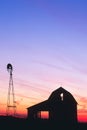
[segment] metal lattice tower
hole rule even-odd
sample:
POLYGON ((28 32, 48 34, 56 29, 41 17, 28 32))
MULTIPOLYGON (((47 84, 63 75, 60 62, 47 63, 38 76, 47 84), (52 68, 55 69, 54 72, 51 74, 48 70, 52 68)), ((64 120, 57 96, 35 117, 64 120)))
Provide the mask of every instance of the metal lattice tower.
POLYGON ((10 74, 9 81, 8 93, 7 102, 7 113, 6 111, 7 115, 11 115, 13 114, 9 112, 12 110, 13 112, 14 117, 16 113, 16 107, 15 96, 14 91, 13 78, 12 74, 13 70, 13 68, 11 64, 9 64, 11 63, 7 64, 7 70, 10 74), (10 111, 10 109, 11 109, 11 110, 10 111))

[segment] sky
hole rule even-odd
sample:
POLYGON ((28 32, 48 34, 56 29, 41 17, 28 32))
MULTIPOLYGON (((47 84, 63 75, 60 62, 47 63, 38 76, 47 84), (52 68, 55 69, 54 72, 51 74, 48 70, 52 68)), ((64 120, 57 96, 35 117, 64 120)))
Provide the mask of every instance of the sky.
POLYGON ((0 62, 0 114, 5 116, 6 112, 7 102, 8 97, 9 75, 6 68, 8 63, 11 63, 13 67, 13 79, 14 83, 15 99, 17 108, 16 110, 16 114, 21 117, 23 116, 27 117, 27 110, 26 108, 45 100, 50 96, 51 92, 60 87, 61 86, 71 93, 75 98, 78 103, 78 121, 87 121, 87 60, 86 62, 87 54, 87 1, 85 0, 29 0, 0 0, 0 62))

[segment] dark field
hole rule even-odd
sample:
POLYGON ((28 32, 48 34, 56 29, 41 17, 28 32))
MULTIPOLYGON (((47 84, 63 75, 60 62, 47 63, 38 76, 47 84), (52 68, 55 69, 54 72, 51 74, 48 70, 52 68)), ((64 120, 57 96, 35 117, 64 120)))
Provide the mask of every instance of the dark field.
POLYGON ((63 123, 56 122, 45 120, 38 120, 32 121, 25 119, 19 118, 9 117, 1 116, 0 119, 0 129, 4 130, 8 129, 9 130, 13 129, 14 130, 23 130, 21 129, 26 130, 36 130, 34 129, 39 130, 44 130, 42 129, 47 130, 65 130, 63 129, 68 130, 87 130, 87 123, 79 123, 71 124, 65 123, 67 124, 63 123))

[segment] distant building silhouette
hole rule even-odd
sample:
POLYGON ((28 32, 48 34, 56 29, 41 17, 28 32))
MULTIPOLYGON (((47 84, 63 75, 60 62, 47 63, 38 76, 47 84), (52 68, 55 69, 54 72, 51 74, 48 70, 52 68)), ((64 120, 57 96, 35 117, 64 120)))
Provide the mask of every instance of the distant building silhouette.
POLYGON ((48 118, 46 119, 59 122, 69 122, 67 123, 71 122, 69 123, 77 122, 77 103, 73 96, 68 91, 61 87, 57 89, 58 90, 53 91, 49 98, 46 100, 33 106, 27 108, 28 112, 28 119, 33 119, 33 120, 37 119, 41 119, 43 118, 43 114, 44 112, 45 116, 44 118, 48 118))

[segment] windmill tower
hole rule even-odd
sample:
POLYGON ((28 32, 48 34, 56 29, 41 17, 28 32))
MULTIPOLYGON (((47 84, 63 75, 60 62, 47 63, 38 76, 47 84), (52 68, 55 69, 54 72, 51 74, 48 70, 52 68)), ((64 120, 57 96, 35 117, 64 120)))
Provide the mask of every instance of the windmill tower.
POLYGON ((13 82, 13 75, 12 77, 13 68, 11 64, 9 64, 11 63, 7 64, 7 71, 8 71, 10 75, 9 80, 8 94, 7 101, 7 113, 6 111, 7 115, 12 115, 13 114, 15 117, 16 110, 16 106, 15 102, 16 104, 15 99, 14 89, 13 82), (12 113, 11 112, 12 110, 12 113))

